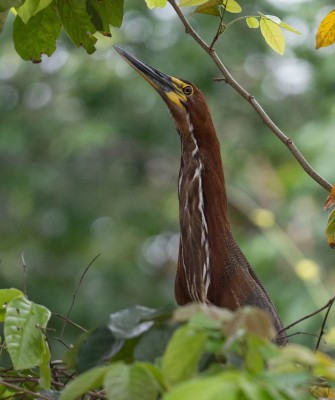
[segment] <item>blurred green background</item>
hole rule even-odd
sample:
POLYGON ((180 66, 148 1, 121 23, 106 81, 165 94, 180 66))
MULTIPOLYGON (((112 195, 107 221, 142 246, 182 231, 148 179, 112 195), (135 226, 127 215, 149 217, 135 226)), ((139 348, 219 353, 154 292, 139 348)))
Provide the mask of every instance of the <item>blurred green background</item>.
MULTIPOLYGON (((178 248, 178 217, 177 180, 179 167, 180 143, 170 116, 162 100, 113 50, 112 44, 120 45, 163 72, 193 81, 206 94, 222 146, 222 154, 228 187, 231 222, 236 238, 273 299, 285 325, 323 305, 335 293, 334 252, 327 245, 324 233, 328 214, 321 209, 327 193, 307 176, 287 149, 263 124, 251 107, 227 85, 212 81, 219 73, 210 59, 186 33, 170 7, 149 11, 143 1, 127 0, 122 29, 114 29, 112 39, 100 38, 97 52, 90 57, 63 36, 54 55, 37 65, 22 61, 15 52, 11 38, 11 20, 7 21, 0 46, 0 286, 22 288, 22 254, 27 266, 27 290, 30 299, 62 314, 68 313, 74 291, 86 266, 99 254, 80 287, 71 318, 86 328, 97 326, 111 312, 136 304, 157 307, 174 302, 173 287, 178 248)), ((249 30, 243 21, 226 31, 217 45, 218 54, 232 73, 261 103, 273 119, 297 145, 314 168, 329 181, 334 181, 335 117, 335 101, 334 47, 315 51, 314 37, 318 24, 330 9, 312 1, 280 1, 241 2, 245 14, 263 13, 276 15, 302 32, 301 37, 285 31, 288 46, 284 56, 279 56, 267 47, 257 30, 249 30)), ((190 14, 191 23, 208 42, 212 39, 217 25, 216 18, 190 14)), ((318 334, 321 316, 317 316, 291 330, 318 334)), ((294 341, 311 344, 316 339, 309 335, 296 335, 294 341)), ((68 328, 69 342, 78 332, 68 328)), ((50 325, 60 326, 60 321, 54 316, 50 325)))

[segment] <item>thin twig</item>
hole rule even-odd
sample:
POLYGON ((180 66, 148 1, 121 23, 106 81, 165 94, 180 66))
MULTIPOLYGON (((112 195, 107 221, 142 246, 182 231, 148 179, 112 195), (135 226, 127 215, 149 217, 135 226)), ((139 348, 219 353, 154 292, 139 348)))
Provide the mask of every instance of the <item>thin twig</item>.
POLYGON ((323 336, 325 332, 325 330, 324 330, 328 317, 330 311, 333 304, 335 300, 335 297, 330 300, 329 300, 328 304, 328 308, 322 323, 319 336, 318 339, 315 350, 317 351, 318 350, 320 345, 321 339, 323 336))
POLYGON ((329 300, 325 305, 313 312, 295 321, 283 328, 278 332, 278 335, 288 330, 294 326, 305 320, 310 318, 318 314, 324 310, 328 308, 333 304, 335 300, 335 296, 329 300))
POLYGON ((78 324, 71 320, 69 318, 58 313, 53 313, 53 315, 61 319, 67 323, 70 323, 68 324, 72 325, 77 328, 83 332, 86 332, 87 330, 78 324))
POLYGON ((97 259, 100 255, 101 254, 97 254, 93 259, 87 266, 84 271, 80 278, 78 283, 73 294, 73 296, 71 304, 65 320, 61 331, 60 336, 61 340, 63 338, 65 329, 70 315, 74 306, 74 305, 78 291, 80 287, 85 276, 89 269, 92 265, 97 259))
POLYGON ((23 277, 23 283, 22 281, 23 288, 23 292, 26 298, 28 298, 27 293, 27 285, 26 287, 27 282, 26 267, 25 258, 24 260, 24 255, 22 252, 21 257, 22 261, 23 277))
POLYGON ((9 383, 3 380, 0 380, 0 384, 11 389, 17 390, 19 392, 25 393, 25 394, 34 396, 34 398, 42 399, 45 400, 49 400, 49 398, 42 395, 37 392, 34 392, 16 385, 9 383))
POLYGON ((333 186, 328 182, 315 171, 300 152, 294 143, 291 138, 287 137, 271 119, 258 102, 255 97, 248 93, 248 91, 236 81, 217 55, 214 48, 211 48, 197 33, 192 27, 174 0, 168 0, 183 24, 186 31, 210 56, 224 77, 225 82, 231 86, 236 91, 251 105, 263 121, 271 130, 287 147, 301 166, 310 177, 327 191, 330 192, 333 186))

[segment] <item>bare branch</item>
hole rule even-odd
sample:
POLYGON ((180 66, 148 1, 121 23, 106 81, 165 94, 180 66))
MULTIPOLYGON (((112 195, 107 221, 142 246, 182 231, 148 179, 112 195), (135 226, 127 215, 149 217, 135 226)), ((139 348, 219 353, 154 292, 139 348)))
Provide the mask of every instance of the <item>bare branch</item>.
POLYGON ((322 323, 320 332, 316 346, 316 351, 319 349, 320 343, 323 336, 325 332, 325 330, 324 330, 331 308, 332 307, 335 300, 335 296, 334 298, 330 299, 328 303, 327 302, 328 308, 322 323))
POLYGON ((49 398, 50 397, 46 397, 40 394, 13 384, 5 381, 6 380, 0 380, 0 384, 11 389, 13 389, 19 392, 19 393, 23 393, 27 395, 31 395, 35 397, 33 398, 40 399, 48 400, 49 398))
POLYGON ((21 257, 22 261, 23 277, 23 281, 22 285, 23 287, 23 292, 26 298, 28 299, 27 292, 27 285, 26 287, 27 280, 26 267, 26 263, 24 258, 24 254, 22 253, 21 257))
POLYGON ((92 261, 88 264, 80 278, 78 283, 73 294, 73 296, 71 304, 62 328, 60 336, 60 339, 62 339, 64 334, 65 329, 70 315, 72 311, 76 298, 78 291, 80 287, 85 276, 89 269, 96 260, 100 255, 99 253, 98 255, 94 257, 92 261))
POLYGON ((285 135, 271 119, 258 102, 255 97, 250 94, 236 81, 217 55, 214 48, 208 45, 196 32, 192 27, 174 0, 168 0, 183 24, 187 33, 208 53, 224 77, 224 81, 240 94, 254 109, 263 121, 271 130, 287 147, 307 174, 316 182, 327 191, 330 192, 333 186, 317 173, 310 165, 291 139, 285 135))

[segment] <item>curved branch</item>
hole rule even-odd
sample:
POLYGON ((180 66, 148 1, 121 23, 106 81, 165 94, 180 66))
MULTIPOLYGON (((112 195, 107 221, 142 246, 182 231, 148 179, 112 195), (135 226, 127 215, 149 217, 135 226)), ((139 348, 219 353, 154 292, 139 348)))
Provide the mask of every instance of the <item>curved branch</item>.
POLYGON ((168 0, 183 24, 187 33, 203 48, 217 66, 224 78, 224 81, 240 94, 254 109, 263 121, 277 137, 280 140, 284 143, 301 166, 310 177, 328 192, 332 190, 332 185, 328 182, 314 170, 296 146, 291 138, 287 137, 271 119, 255 98, 255 97, 248 93, 249 92, 237 82, 217 55, 215 50, 202 39, 192 27, 174 0, 168 0))

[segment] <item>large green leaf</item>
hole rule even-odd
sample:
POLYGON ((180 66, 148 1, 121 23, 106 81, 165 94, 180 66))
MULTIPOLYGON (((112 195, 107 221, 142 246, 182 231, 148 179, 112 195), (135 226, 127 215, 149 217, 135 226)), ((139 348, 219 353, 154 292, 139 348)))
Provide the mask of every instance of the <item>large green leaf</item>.
POLYGON ((185 325, 176 330, 169 343, 162 359, 162 370, 165 381, 171 385, 175 384, 191 377, 196 370, 200 359, 205 347, 207 337, 204 332, 195 330, 187 325, 185 325))
POLYGON ((7 304, 4 328, 4 333, 8 351, 13 364, 14 369, 25 369, 40 365, 45 355, 45 338, 42 330, 45 329, 51 314, 49 310, 43 306, 35 304, 24 297, 16 297, 7 304))
POLYGON ((108 365, 103 367, 98 367, 90 370, 78 376, 76 379, 66 386, 60 397, 60 400, 77 400, 86 393, 91 390, 97 389, 97 388, 101 387, 105 376, 110 367, 108 365))
POLYGON ((51 56, 56 48, 56 41, 60 35, 61 25, 55 8, 52 4, 45 8, 29 19, 29 21, 25 24, 19 16, 16 17, 13 26, 13 37, 16 50, 21 57, 25 60, 31 60, 34 62, 41 62, 41 55, 44 54, 51 56))
POLYGON ((37 14, 37 13, 45 8, 50 5, 50 3, 54 0, 26 0, 21 6, 16 9, 17 13, 20 17, 23 22, 27 23, 31 17, 37 14))
POLYGON ((64 29, 73 42, 79 47, 84 47, 88 54, 92 54, 96 50, 94 45, 97 40, 93 35, 97 30, 93 24, 87 11, 86 4, 86 0, 67 1, 61 0, 57 0, 57 7, 64 29))
POLYGON ((158 390, 159 386, 151 373, 145 366, 139 363, 130 366, 121 363, 117 363, 112 365, 106 375, 104 381, 104 388, 109 399, 114 400, 156 400, 158 395, 158 390))
POLYGON ((19 290, 14 288, 9 288, 11 289, 1 289, 0 292, 0 322, 3 322, 5 318, 6 308, 9 301, 18 296, 24 297, 22 296, 24 296, 23 292, 19 290))
POLYGON ((90 16, 91 21, 97 30, 107 35, 109 35, 110 30, 109 25, 120 27, 122 23, 123 15, 123 0, 87 0, 86 3, 87 11, 90 16))

